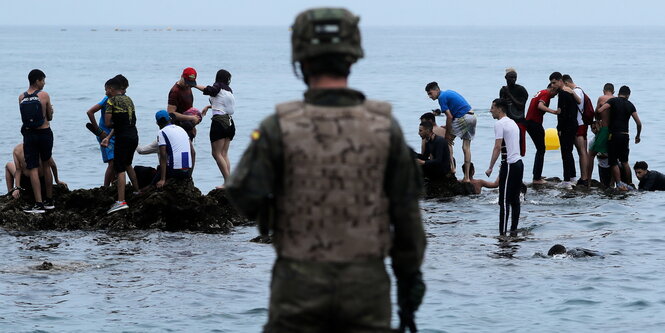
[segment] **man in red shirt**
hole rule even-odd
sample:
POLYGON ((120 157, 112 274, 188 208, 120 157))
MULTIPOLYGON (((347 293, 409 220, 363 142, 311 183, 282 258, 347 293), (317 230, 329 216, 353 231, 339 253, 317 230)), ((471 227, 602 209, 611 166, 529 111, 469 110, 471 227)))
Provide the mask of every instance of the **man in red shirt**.
POLYGON ((546 183, 542 176, 542 172, 546 148, 545 145, 545 132, 543 126, 543 117, 546 112, 554 114, 559 114, 558 110, 549 109, 550 99, 557 95, 558 91, 550 83, 546 89, 540 91, 531 99, 524 124, 529 135, 532 139, 537 150, 534 161, 533 174, 533 184, 541 184, 546 183))
MULTIPOLYGON (((184 69, 180 79, 174 84, 169 93, 167 110, 171 117, 174 124, 181 126, 185 129, 191 141, 196 135, 194 126, 200 122, 200 120, 197 116, 184 114, 188 110, 193 107, 193 95, 191 89, 192 87, 196 86, 197 71, 193 68, 189 67, 184 69)), ((196 152, 192 146, 192 170, 194 163, 196 152)))

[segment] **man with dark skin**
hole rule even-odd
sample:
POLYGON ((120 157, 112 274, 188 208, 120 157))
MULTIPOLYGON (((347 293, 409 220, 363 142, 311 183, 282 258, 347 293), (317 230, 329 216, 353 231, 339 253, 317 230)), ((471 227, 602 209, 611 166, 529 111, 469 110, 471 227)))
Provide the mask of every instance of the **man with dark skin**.
POLYGON ((521 156, 525 156, 526 150, 526 143, 525 139, 526 127, 524 123, 525 112, 525 108, 529 95, 527 91, 523 86, 516 83, 517 77, 517 71, 513 68, 508 68, 505 75, 506 85, 501 88, 499 92, 499 98, 509 101, 509 107, 507 116, 515 121, 520 129, 520 152, 521 156))
POLYGON ((420 269, 425 247, 425 236, 421 219, 418 198, 422 190, 421 175, 388 103, 367 99, 361 92, 347 87, 351 65, 363 56, 358 26, 359 18, 344 8, 314 8, 299 14, 292 27, 292 62, 308 88, 302 100, 278 104, 275 113, 267 117, 251 135, 251 142, 226 185, 227 192, 239 211, 258 222, 260 232, 266 236, 272 231, 277 258, 273 270, 268 320, 263 332, 391 332, 390 280, 385 270, 384 257, 390 254, 396 279, 401 331, 416 331, 414 314, 422 300, 425 287, 420 269))
POLYGON ((642 124, 636 110, 635 106, 628 100, 631 92, 629 87, 623 85, 619 90, 618 97, 610 99, 597 111, 600 113, 609 111, 609 121, 608 125, 610 136, 608 142, 608 157, 616 187, 622 190, 627 190, 626 184, 621 181, 621 172, 617 163, 620 162, 625 173, 627 182, 632 184, 631 170, 628 162, 629 152, 629 119, 632 117, 636 124, 637 129, 637 133, 635 137, 635 144, 639 144, 641 140, 640 137, 642 128, 642 124))

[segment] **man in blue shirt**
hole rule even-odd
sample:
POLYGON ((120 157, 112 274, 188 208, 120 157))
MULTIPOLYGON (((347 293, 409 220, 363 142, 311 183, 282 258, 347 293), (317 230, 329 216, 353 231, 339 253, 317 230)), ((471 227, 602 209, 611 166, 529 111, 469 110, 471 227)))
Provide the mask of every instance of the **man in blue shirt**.
MULTIPOLYGON (((453 161, 453 152, 452 147, 455 137, 460 137, 463 142, 462 148, 464 155, 464 162, 463 169, 464 175, 463 182, 469 182, 469 168, 471 161, 470 141, 474 139, 477 120, 473 110, 466 100, 458 93, 451 90, 441 91, 437 82, 431 82, 426 85, 425 89, 429 98, 433 100, 438 100, 440 107, 438 114, 446 114, 446 136, 448 140, 451 157, 451 161, 453 161)), ((452 172, 455 172, 453 162, 452 172)))

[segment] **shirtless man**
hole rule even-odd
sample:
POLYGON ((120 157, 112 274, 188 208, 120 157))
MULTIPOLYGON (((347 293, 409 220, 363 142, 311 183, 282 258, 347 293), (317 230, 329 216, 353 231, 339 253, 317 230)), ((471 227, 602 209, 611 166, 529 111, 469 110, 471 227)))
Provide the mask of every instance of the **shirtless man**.
POLYGON ((593 126, 597 127, 598 131, 594 139, 594 144, 589 149, 588 154, 589 152, 588 169, 587 174, 590 178, 593 173, 594 165, 594 159, 599 153, 603 154, 607 154, 607 142, 609 135, 608 123, 609 119, 609 112, 599 112, 601 106, 605 104, 609 99, 614 98, 614 87, 612 83, 606 83, 603 88, 603 95, 599 97, 595 108, 597 121, 593 126))
POLYGON ((49 94, 43 91, 46 76, 44 72, 38 69, 34 69, 28 74, 29 88, 18 96, 18 100, 22 122, 21 132, 23 136, 24 154, 26 165, 34 195, 35 205, 31 208, 23 211, 30 213, 45 213, 46 209, 54 209, 51 172, 47 162, 51 157, 53 145, 53 135, 50 125, 53 115, 53 109, 49 94), (46 200, 43 202, 38 168, 44 176, 46 200))
MULTIPOLYGON (((13 162, 8 162, 5 167, 5 175, 8 194, 17 199, 19 198, 23 189, 21 185, 27 186, 30 185, 29 170, 27 169, 24 155, 23 144, 16 145, 13 151, 13 162)), ((66 183, 59 180, 57 167, 52 157, 48 161, 48 165, 50 168, 54 179, 57 184, 67 187, 66 183)), ((43 174, 41 173, 42 169, 40 164, 40 168, 38 168, 40 180, 43 180, 43 174)))
POLYGON ((470 178, 470 182, 473 186, 474 194, 479 194, 482 192, 482 188, 498 188, 499 186, 499 178, 498 175, 494 182, 490 182, 485 180, 479 179, 475 179, 473 178, 475 174, 475 168, 473 163, 471 163, 470 166, 469 174, 470 178))

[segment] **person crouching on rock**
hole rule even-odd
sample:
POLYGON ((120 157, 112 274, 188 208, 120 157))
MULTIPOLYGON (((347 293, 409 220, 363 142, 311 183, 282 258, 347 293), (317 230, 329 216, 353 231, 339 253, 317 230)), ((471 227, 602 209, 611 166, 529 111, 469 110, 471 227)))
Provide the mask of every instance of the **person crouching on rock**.
POLYGON ((190 170, 192 166, 192 144, 186 131, 181 127, 171 123, 171 119, 169 113, 165 110, 160 110, 155 114, 156 122, 160 129, 158 133, 157 140, 159 148, 159 169, 155 179, 157 188, 163 187, 167 179, 173 178, 180 179, 189 179, 191 176, 190 170))
POLYGON ((424 176, 430 180, 440 180, 446 177, 450 172, 450 157, 448 145, 444 137, 436 135, 433 131, 433 124, 428 121, 422 121, 420 124, 418 133, 425 143, 423 153, 419 155, 416 161, 422 168, 424 176))

